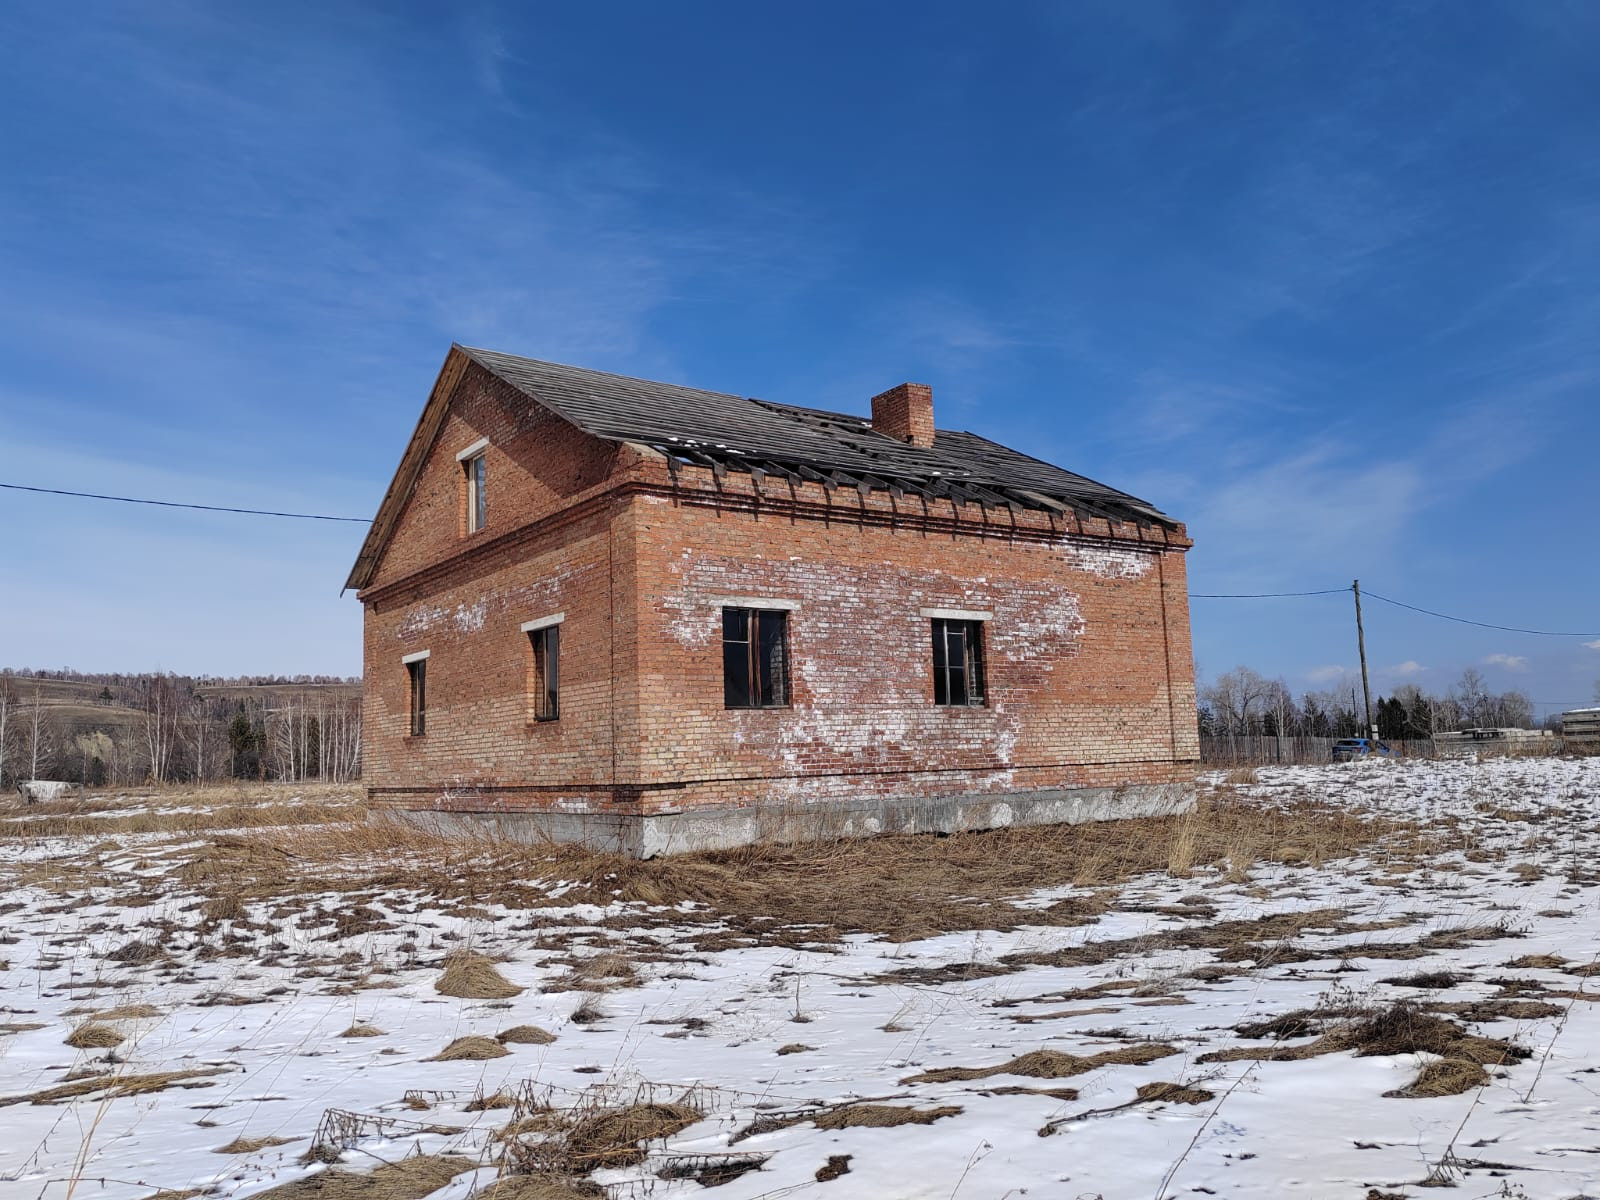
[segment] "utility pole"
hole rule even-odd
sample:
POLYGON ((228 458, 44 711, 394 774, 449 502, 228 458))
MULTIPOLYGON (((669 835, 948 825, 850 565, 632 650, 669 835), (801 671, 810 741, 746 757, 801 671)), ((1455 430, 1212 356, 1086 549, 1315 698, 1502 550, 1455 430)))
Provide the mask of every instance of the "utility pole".
POLYGON ((1364 704, 1368 736, 1377 739, 1377 728, 1373 721, 1370 694, 1361 607, 1361 597, 1358 579, 1353 582, 1353 589, 1358 637, 1358 648, 1360 660, 1364 704))

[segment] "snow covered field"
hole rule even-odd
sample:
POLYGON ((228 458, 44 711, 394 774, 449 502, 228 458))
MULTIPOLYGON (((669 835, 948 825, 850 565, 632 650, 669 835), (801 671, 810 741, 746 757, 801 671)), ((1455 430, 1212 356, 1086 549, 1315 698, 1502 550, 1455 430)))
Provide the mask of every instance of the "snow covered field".
MULTIPOLYGON (((141 1199, 159 1192, 247 1197, 289 1184, 285 1198, 316 1194, 296 1180, 384 1167, 365 1193, 342 1174, 325 1193, 465 1200, 506 1168, 545 1170, 499 1197, 1350 1197, 1413 1195, 1423 1186, 1455 1186, 1458 1195, 1561 1199, 1600 1193, 1600 759, 1358 764, 1209 777, 1210 803, 1290 812, 1301 805, 1358 814, 1372 831, 1350 858, 1311 842, 1194 856, 1205 817, 1140 823, 1141 836, 1163 838, 1165 869, 1108 884, 1086 864, 1082 875, 1040 878, 1002 899, 1007 919, 956 872, 949 891, 914 901, 927 907, 927 929, 836 933, 826 857, 817 858, 815 924, 740 918, 711 891, 649 905, 618 867, 615 895, 571 872, 524 879, 514 893, 464 895, 451 867, 403 846, 391 858, 318 855, 334 826, 306 826, 277 843, 257 832, 0 835, 0 1197, 141 1199), (605 1123, 618 1115, 662 1134, 636 1144, 605 1123)), ((895 853, 931 856, 960 839, 1002 855, 1028 832, 925 840, 895 853)), ((863 901, 858 874, 837 881, 840 913, 863 901)))

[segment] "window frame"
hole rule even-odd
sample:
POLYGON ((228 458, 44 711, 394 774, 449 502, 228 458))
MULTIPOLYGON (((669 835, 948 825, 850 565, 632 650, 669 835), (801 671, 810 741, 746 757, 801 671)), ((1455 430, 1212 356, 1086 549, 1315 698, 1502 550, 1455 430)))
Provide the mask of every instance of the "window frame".
POLYGON ((464 534, 470 536, 484 530, 487 525, 487 469, 486 452, 489 446, 488 438, 482 438, 457 453, 456 457, 463 470, 464 534))
POLYGON ((426 735, 427 700, 427 665, 431 651, 425 650, 403 656, 401 661, 407 672, 408 684, 408 738, 419 738, 426 735))
POLYGON ((730 598, 718 606, 722 628, 724 709, 730 711, 749 711, 791 708, 792 687, 789 646, 789 614, 799 606, 789 603, 767 603, 739 598, 730 598), (732 703, 730 667, 730 647, 743 646, 744 689, 749 703, 732 703), (776 628, 776 672, 773 660, 763 658, 763 646, 768 645, 764 628, 776 628), (730 614, 744 614, 745 624, 743 638, 730 638, 728 624, 730 614))
POLYGON ((992 619, 992 613, 967 610, 923 609, 922 613, 930 622, 931 653, 930 666, 933 679, 933 702, 936 707, 954 709, 988 707, 988 695, 986 639, 985 625, 992 619), (952 662, 953 634, 960 634, 959 666, 952 662), (962 699, 952 699, 959 676, 962 699))
POLYGON ((565 618, 564 612, 522 623, 520 630, 528 638, 529 650, 527 690, 529 723, 547 723, 559 720, 561 715, 560 694, 560 630, 565 618))

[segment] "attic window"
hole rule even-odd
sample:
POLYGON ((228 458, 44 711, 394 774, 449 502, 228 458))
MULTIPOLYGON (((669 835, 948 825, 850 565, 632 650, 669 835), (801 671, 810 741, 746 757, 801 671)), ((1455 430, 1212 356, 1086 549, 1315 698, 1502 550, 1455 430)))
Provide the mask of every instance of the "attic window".
POLYGON ((481 439, 456 455, 463 468, 465 492, 466 533, 473 534, 485 528, 487 515, 486 496, 486 451, 489 443, 487 438, 481 439))

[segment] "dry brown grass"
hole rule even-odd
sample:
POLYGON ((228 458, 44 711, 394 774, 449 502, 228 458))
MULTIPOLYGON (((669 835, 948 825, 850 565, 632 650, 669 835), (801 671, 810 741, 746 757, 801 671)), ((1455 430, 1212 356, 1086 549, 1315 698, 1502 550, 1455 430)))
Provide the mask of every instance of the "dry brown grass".
POLYGON ((975 1080, 1004 1075, 1051 1079, 1072 1077, 1109 1065, 1142 1065, 1179 1053, 1176 1047, 1160 1043, 1137 1043, 1117 1050, 1082 1056, 1051 1050, 1041 1050, 1028 1053, 992 1067, 963 1068, 957 1067, 935 1069, 911 1076, 901 1081, 905 1084, 975 1080))
POLYGON ((505 1057, 510 1053, 497 1041, 483 1036, 469 1035, 454 1040, 437 1054, 423 1061, 435 1062, 469 1060, 483 1060, 505 1057))
POLYGON ((539 1027, 531 1025, 518 1025, 503 1031, 497 1035, 496 1040, 502 1044, 520 1044, 541 1045, 553 1043, 556 1039, 555 1035, 539 1027))
POLYGON ((872 1104, 853 1104, 832 1109, 810 1118, 818 1129, 835 1130, 860 1127, 877 1128, 890 1128, 908 1124, 927 1125, 944 1118, 958 1115, 964 1110, 959 1106, 950 1105, 930 1109, 872 1104))
POLYGON ((0 1107, 26 1102, 38 1105, 58 1103, 90 1096, 100 1096, 107 1099, 162 1091, 174 1087, 210 1087, 209 1077, 227 1073, 230 1068, 204 1068, 132 1075, 104 1075, 88 1077, 31 1093, 0 1098, 0 1107))
POLYGON ((1136 1092, 1136 1102, 1161 1102, 1193 1105, 1207 1102, 1215 1098, 1215 1094, 1205 1089, 1167 1082, 1152 1082, 1140 1086, 1136 1092))
POLYGON ((1414 1082, 1405 1088, 1383 1093, 1387 1098, 1431 1098, 1457 1095, 1489 1083, 1492 1079, 1481 1063, 1467 1059, 1448 1058, 1434 1061, 1423 1066, 1414 1082))
POLYGON ((140 1020, 162 1016, 162 1010, 149 1004, 137 1003, 105 1009, 88 1010, 79 1008, 69 1009, 66 1015, 75 1016, 86 1016, 93 1020, 106 1021, 140 1020))
POLYGON ((479 999, 505 999, 520 995, 525 989, 512 983, 501 974, 491 959, 471 951, 463 950, 454 952, 446 958, 444 971, 434 985, 436 991, 442 995, 460 998, 479 999))
POLYGON ((378 1200, 419 1200, 442 1187, 462 1172, 473 1169, 476 1164, 464 1157, 443 1155, 414 1155, 395 1162, 382 1164, 368 1175, 339 1169, 329 1169, 256 1193, 257 1200, 378 1200))
POLYGON ((549 980, 542 985, 541 990, 547 993, 575 990, 601 992, 638 985, 640 977, 634 965, 624 954, 614 951, 602 953, 571 961, 566 974, 549 980))
POLYGON ((108 1025, 89 1022, 78 1027, 64 1040, 67 1045, 80 1049, 110 1049, 120 1044, 125 1040, 125 1035, 108 1025))
POLYGON ((355 1022, 337 1036, 344 1038, 364 1038, 385 1036, 385 1032, 377 1027, 363 1022, 355 1022))
MULTIPOLYGON (((1330 1024, 1314 1041, 1292 1046, 1234 1047, 1201 1055, 1198 1062, 1245 1061, 1294 1061, 1351 1050, 1358 1057, 1384 1056, 1423 1053, 1490 1066, 1506 1065, 1528 1057, 1530 1051, 1512 1042, 1470 1034, 1462 1025, 1424 1011, 1410 1003, 1397 1003, 1381 1010, 1330 1024)), ((1292 1037, 1310 1031, 1314 1013, 1287 1013, 1276 1031, 1279 1037, 1292 1037)), ((1271 1030, 1274 1022, 1265 1022, 1248 1027, 1255 1036, 1268 1036, 1255 1030, 1271 1030)))
MULTIPOLYGON (((1069 925, 1092 919, 1105 907, 1105 896, 1072 897, 1044 910, 1020 910, 1011 901, 1042 886, 1065 883, 1105 889, 1142 873, 1211 867, 1241 871, 1247 863, 1299 860, 1322 862, 1349 856, 1386 837, 1398 837, 1412 853, 1426 840, 1412 827, 1362 817, 1339 806, 1304 803, 1281 810, 1242 800, 1222 789, 1185 815, 931 837, 897 836, 791 844, 773 843, 645 861, 568 846, 530 845, 481 836, 448 836, 396 821, 344 821, 316 828, 288 827, 217 839, 192 857, 180 874, 196 891, 255 899, 325 890, 355 891, 403 885, 437 900, 534 908, 545 902, 546 880, 578 881, 563 902, 626 900, 663 905, 698 902, 703 920, 729 922, 735 931, 763 940, 825 940, 854 931, 906 940, 945 931, 1006 930, 1023 923, 1069 925)), ((645 918, 681 923, 680 911, 645 918)))
POLYGON ((681 1104, 641 1103, 621 1108, 604 1108, 580 1114, 565 1128, 560 1139, 563 1174, 578 1176, 595 1169, 625 1167, 644 1161, 646 1154, 645 1143, 670 1136, 701 1120, 701 1112, 696 1108, 681 1104))
POLYGON ((307 785, 284 789, 214 787, 136 795, 115 800, 98 796, 30 805, 14 819, 0 820, 0 839, 161 833, 187 835, 227 829, 250 829, 344 822, 365 814, 365 801, 360 788, 352 785, 307 785), (302 797, 301 803, 285 802, 293 794, 302 797), (145 809, 118 815, 122 808, 145 809))
POLYGON ((600 1200, 607 1194, 598 1185, 557 1175, 542 1174, 506 1176, 495 1181, 474 1196, 472 1200, 600 1200))
POLYGON ((215 1153, 234 1155, 247 1155, 256 1153, 264 1149, 289 1144, 299 1139, 268 1136, 249 1138, 240 1136, 222 1147, 216 1148, 215 1153))

